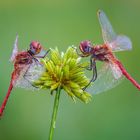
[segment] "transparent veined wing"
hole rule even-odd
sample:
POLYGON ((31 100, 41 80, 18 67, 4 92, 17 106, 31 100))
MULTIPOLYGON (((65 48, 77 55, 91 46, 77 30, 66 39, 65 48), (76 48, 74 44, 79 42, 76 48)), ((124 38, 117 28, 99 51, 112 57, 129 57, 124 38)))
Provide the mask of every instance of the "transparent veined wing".
MULTIPOLYGON (((22 64, 21 70, 22 69, 18 74, 17 76, 16 74, 16 79, 14 79, 13 83, 12 83, 14 87, 25 87, 25 82, 26 84, 25 80, 26 81, 24 76, 28 70, 30 66, 30 64, 26 65, 23 66, 22 64)), ((29 85, 30 85, 30 84, 29 83, 29 85)))
POLYGON ((19 77, 17 79, 14 84, 15 87, 18 87, 27 89, 32 90, 36 90, 37 88, 33 86, 33 83, 42 75, 45 70, 42 64, 39 63, 39 61, 33 61, 33 63, 28 65, 25 65, 21 72, 20 73, 19 77))
POLYGON ((132 45, 131 41, 127 36, 121 35, 117 35, 113 29, 113 28, 109 20, 106 15, 103 11, 99 10, 98 13, 98 17, 102 32, 103 39, 106 44, 108 44, 108 45, 112 50, 113 51, 117 51, 130 50, 132 49, 132 45))
POLYGON ((98 94, 106 91, 112 88, 113 88, 118 85, 123 77, 122 73, 120 69, 117 65, 117 64, 109 62, 106 62, 99 71, 97 75, 97 79, 94 81, 92 85, 87 88, 87 91, 92 94, 98 94))
POLYGON ((115 40, 117 36, 113 29, 113 28, 110 22, 105 13, 101 10, 99 10, 98 13, 98 17, 102 32, 102 35, 105 43, 108 43, 109 41, 109 43, 115 40))
POLYGON ((114 52, 118 51, 131 50, 132 48, 132 43, 130 39, 126 36, 122 35, 118 35, 114 41, 109 44, 109 45, 113 52, 114 50, 114 52))
POLYGON ((17 35, 15 40, 13 49, 12 54, 10 60, 12 63, 14 61, 16 56, 18 52, 18 35, 17 35))

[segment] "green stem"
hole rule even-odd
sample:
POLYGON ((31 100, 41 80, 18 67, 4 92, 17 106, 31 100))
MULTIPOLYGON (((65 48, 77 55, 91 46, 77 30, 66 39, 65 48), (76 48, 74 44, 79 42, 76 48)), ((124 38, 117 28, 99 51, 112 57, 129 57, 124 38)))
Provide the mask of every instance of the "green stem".
POLYGON ((57 112, 58 108, 60 95, 61 87, 58 87, 56 92, 54 104, 53 108, 53 112, 52 116, 50 129, 49 138, 48 140, 52 140, 53 138, 54 131, 55 127, 56 121, 57 112))

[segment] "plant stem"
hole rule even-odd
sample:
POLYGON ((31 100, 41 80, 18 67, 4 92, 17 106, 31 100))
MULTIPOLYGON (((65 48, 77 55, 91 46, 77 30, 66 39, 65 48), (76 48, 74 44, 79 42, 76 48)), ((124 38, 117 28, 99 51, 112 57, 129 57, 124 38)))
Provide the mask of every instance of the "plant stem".
POLYGON ((49 138, 48 140, 52 140, 53 138, 54 131, 56 122, 56 119, 58 108, 60 95, 61 87, 58 87, 56 91, 55 99, 53 108, 53 112, 52 116, 50 129, 49 138))

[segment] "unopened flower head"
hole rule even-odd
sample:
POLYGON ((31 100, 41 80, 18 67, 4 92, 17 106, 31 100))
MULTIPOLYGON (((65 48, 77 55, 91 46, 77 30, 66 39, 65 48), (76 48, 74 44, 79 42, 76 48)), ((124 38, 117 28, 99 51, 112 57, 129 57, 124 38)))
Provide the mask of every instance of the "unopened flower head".
POLYGON ((83 91, 83 88, 89 83, 89 79, 86 77, 84 69, 87 67, 88 63, 84 63, 80 61, 80 59, 75 50, 73 47, 69 47, 65 53, 59 53, 58 49, 51 49, 50 54, 50 58, 41 59, 45 67, 45 71, 37 81, 33 83, 39 88, 45 89, 49 89, 52 91, 56 90, 60 86, 62 90, 63 88, 67 94, 72 97, 72 98, 74 101, 76 96, 78 98, 86 103, 91 99, 91 95, 85 91, 83 91))

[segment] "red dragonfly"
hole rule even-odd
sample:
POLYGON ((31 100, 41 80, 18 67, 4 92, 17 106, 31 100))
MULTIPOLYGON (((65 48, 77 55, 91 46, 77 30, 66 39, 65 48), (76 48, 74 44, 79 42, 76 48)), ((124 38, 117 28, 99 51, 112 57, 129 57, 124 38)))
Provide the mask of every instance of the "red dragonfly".
POLYGON ((104 44, 100 45, 92 45, 90 41, 86 40, 81 42, 79 47, 82 54, 78 54, 82 57, 86 57, 90 56, 90 67, 86 69, 88 69, 93 71, 93 76, 90 82, 84 89, 85 90, 86 88, 91 91, 91 88, 94 93, 95 94, 100 93, 116 86, 119 82, 124 76, 136 87, 140 90, 140 86, 131 76, 126 70, 120 61, 118 60, 113 52, 129 50, 133 49, 132 48, 132 44, 130 40, 127 36, 121 35, 117 35, 114 31, 107 17, 103 11, 99 10, 98 13, 98 17, 101 27, 104 44), (96 63, 97 59, 99 61, 105 62, 104 63, 102 67, 99 71, 97 77, 96 63), (94 82, 94 84, 90 86, 89 86, 91 82, 94 82))
POLYGON ((25 51, 18 52, 18 36, 17 36, 15 41, 13 50, 12 55, 10 61, 13 62, 14 66, 14 69, 11 75, 11 79, 7 94, 6 95, 4 99, 0 108, 0 116, 2 116, 4 110, 9 97, 11 92, 14 86, 15 87, 20 87, 34 89, 36 88, 32 85, 33 81, 37 80, 44 70, 44 69, 43 65, 39 62, 39 58, 44 58, 47 54, 49 51, 49 50, 45 52, 46 53, 42 55, 43 51, 43 48, 39 42, 35 41, 33 41, 31 42, 29 50, 25 51))

